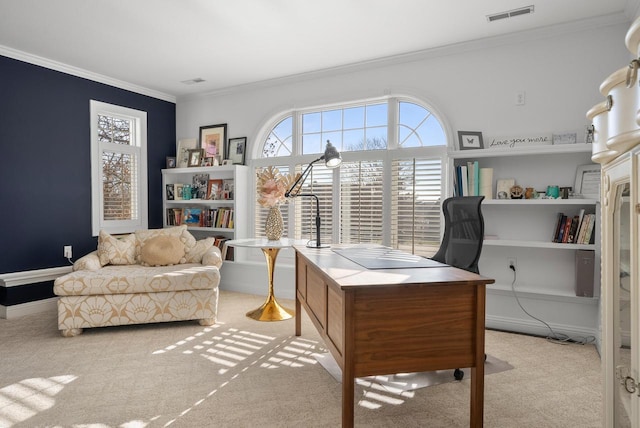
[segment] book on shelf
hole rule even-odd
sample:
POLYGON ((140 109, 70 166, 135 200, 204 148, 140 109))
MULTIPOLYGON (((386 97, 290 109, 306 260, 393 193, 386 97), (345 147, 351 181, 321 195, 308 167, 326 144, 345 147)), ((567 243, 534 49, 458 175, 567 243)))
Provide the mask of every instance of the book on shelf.
POLYGON ((558 213, 553 236, 553 242, 558 243, 587 244, 593 243, 594 239, 594 235, 593 231, 595 222, 595 214, 591 213, 585 215, 584 210, 580 210, 579 214, 573 216, 562 213, 558 213))
POLYGON ((492 174, 493 170, 490 168, 480 168, 478 161, 469 161, 455 167, 454 180, 454 192, 455 196, 478 196, 483 195, 488 199, 492 199, 492 192, 493 182, 492 174))

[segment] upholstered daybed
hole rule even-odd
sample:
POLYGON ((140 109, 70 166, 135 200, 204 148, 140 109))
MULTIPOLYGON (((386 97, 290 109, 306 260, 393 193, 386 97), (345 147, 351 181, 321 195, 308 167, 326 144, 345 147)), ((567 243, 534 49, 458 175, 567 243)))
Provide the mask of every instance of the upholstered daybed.
POLYGON ((72 272, 54 280, 54 292, 58 297, 58 328, 66 338, 82 333, 82 328, 186 320, 198 320, 203 325, 213 325, 216 320, 220 276, 219 269, 222 263, 221 255, 212 237, 197 241, 184 225, 171 228, 139 231, 125 236, 116 237, 100 231, 97 250, 80 258, 74 263, 72 272))

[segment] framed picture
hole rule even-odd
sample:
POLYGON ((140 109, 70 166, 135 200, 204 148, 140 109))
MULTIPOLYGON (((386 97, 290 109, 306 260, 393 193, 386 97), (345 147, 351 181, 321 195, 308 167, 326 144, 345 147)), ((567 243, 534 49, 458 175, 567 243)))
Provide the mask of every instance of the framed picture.
POLYGON ((171 157, 167 156, 166 159, 166 168, 176 168, 176 157, 171 157))
POLYGON ((208 181, 206 199, 219 199, 222 191, 223 185, 223 179, 209 179, 208 181))
POLYGON ((174 184, 166 184, 166 200, 173 200, 175 199, 174 190, 174 184))
POLYGON ((459 150, 480 149, 484 148, 483 144, 482 133, 480 132, 458 131, 459 145, 459 150))
POLYGON ((199 147, 204 150, 204 157, 214 157, 219 156, 221 160, 225 158, 225 150, 226 140, 227 124, 219 124, 200 127, 199 140, 199 147))
POLYGON ((589 165, 583 165, 577 167, 574 189, 575 195, 582 195, 583 198, 600 200, 600 185, 601 181, 600 176, 600 164, 591 164, 589 165))
POLYGON ((178 140, 176 149, 177 167, 180 168, 184 168, 188 167, 189 155, 189 150, 198 148, 198 144, 197 139, 185 139, 181 140, 178 140))
POLYGON ((515 179, 510 178, 508 179, 498 179, 496 183, 496 199, 511 199, 511 189, 515 184, 515 179))
POLYGON ((202 166, 214 166, 214 159, 216 158, 208 156, 210 157, 204 157, 204 158, 202 162, 202 166))
POLYGON ((237 138, 229 139, 228 147, 227 152, 227 159, 231 160, 233 164, 238 164, 245 165, 245 155, 247 138, 243 137, 237 138))
POLYGON ((188 151, 188 167, 196 167, 201 166, 201 162, 203 154, 203 150, 201 149, 191 149, 189 150, 188 151))

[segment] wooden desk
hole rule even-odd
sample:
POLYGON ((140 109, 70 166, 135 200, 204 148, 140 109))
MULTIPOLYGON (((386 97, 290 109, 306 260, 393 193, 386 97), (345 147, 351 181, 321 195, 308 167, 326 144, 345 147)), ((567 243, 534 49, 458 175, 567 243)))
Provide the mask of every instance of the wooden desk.
POLYGON ((342 427, 352 427, 354 422, 354 385, 356 377, 471 367, 470 427, 483 427, 485 297, 486 286, 495 280, 449 266, 411 269, 395 269, 369 270, 328 249, 312 249, 301 246, 294 246, 296 253, 296 273, 295 336, 301 335, 300 310, 303 306, 342 370, 342 427))

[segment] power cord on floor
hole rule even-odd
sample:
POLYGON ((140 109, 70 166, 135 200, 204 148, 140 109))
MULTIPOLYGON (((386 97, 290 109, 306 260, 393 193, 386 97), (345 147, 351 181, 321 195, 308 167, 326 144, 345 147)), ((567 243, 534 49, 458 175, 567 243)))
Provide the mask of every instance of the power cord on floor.
POLYGON ((512 263, 509 267, 513 272, 513 280, 511 284, 511 288, 517 303, 523 312, 533 319, 538 321, 543 324, 549 329, 550 333, 546 338, 548 340, 553 343, 560 344, 566 344, 573 343, 582 345, 592 343, 596 340, 594 336, 579 337, 573 337, 560 333, 556 333, 548 323, 543 320, 532 315, 524 308, 519 299, 515 289, 515 285, 517 278, 517 274, 515 266, 512 263))

